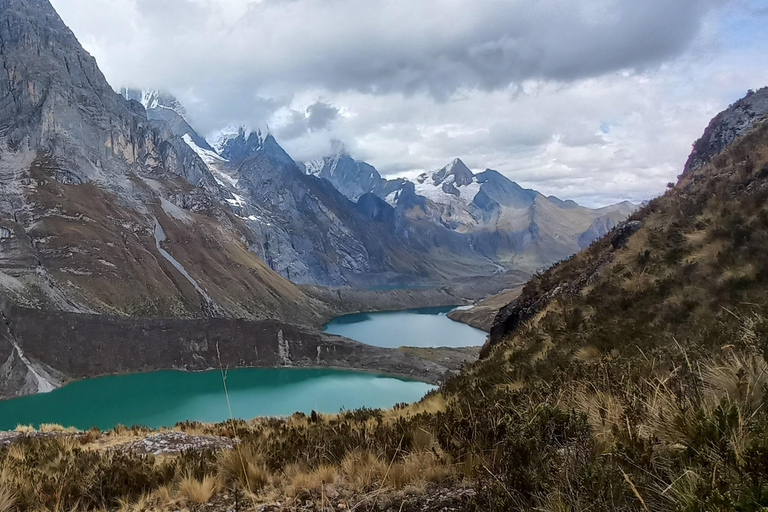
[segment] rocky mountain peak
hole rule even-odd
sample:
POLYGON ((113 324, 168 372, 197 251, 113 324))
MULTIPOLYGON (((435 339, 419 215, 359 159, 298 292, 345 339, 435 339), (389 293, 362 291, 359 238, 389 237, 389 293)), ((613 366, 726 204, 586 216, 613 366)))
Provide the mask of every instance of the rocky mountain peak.
POLYGON ((474 175, 470 169, 457 157, 453 161, 441 169, 435 172, 432 176, 433 183, 436 185, 441 185, 447 181, 450 177, 453 177, 452 183, 456 186, 462 186, 471 184, 474 180, 474 175))
POLYGON ((701 138, 696 141, 686 163, 684 173, 692 172, 706 164, 717 154, 742 134, 751 129, 758 120, 768 112, 768 86, 755 91, 750 90, 746 95, 713 118, 705 130, 701 138))
POLYGON ((264 155, 275 165, 279 168, 290 167, 298 167, 294 161, 279 144, 269 130, 256 129, 252 131, 243 126, 237 128, 237 132, 233 133, 229 130, 222 131, 213 146, 221 157, 229 161, 236 167, 240 166, 245 160, 258 155, 264 155))
POLYGON ((176 97, 169 93, 157 90, 128 88, 123 87, 118 92, 127 99, 138 101, 148 111, 161 108, 170 109, 174 111, 183 117, 187 115, 186 110, 176 97))
POLYGON ((373 193, 381 196, 390 192, 387 188, 388 181, 382 178, 378 171, 368 163, 356 160, 349 155, 343 145, 339 143, 336 147, 337 151, 334 155, 315 160, 304 164, 307 173, 329 181, 341 192, 351 200, 356 201, 366 193, 373 193))
POLYGON ((148 119, 154 121, 163 121, 173 134, 191 141, 194 145, 193 149, 198 148, 211 153, 213 149, 205 139, 197 133, 187 120, 187 113, 182 104, 170 93, 153 89, 143 89, 121 88, 118 92, 126 99, 140 103, 144 108, 148 119))

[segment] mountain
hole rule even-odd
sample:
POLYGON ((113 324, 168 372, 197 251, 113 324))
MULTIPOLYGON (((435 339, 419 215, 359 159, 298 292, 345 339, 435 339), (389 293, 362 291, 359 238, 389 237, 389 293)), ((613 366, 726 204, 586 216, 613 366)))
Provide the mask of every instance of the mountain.
MULTIPOLYGON (((521 456, 522 467, 500 465, 495 472, 498 496, 516 495, 515 506, 545 506, 533 488, 559 495, 560 509, 747 510, 768 504, 764 490, 744 485, 764 471, 760 463, 768 420, 763 411, 768 372, 768 310, 768 267, 763 256, 768 249, 768 220, 765 214, 768 185, 768 111, 761 111, 766 88, 740 100, 714 118, 696 144, 676 186, 632 215, 629 221, 584 250, 533 278, 515 301, 502 308, 496 318, 483 360, 445 388, 459 393, 469 387, 495 407, 518 410, 515 421, 525 424, 539 414, 550 415, 535 431, 544 432, 581 422, 589 431, 584 441, 556 436, 540 445, 544 451, 553 446, 576 453, 590 445, 598 450, 573 466, 560 458, 571 476, 565 481, 540 476, 547 458, 521 456), (517 383, 516 391, 504 398, 497 389, 517 383), (605 492, 623 481, 625 493, 605 492), (576 416, 556 418, 570 409, 576 416)), ((473 411, 483 410, 482 404, 472 403, 473 411)))
POLYGON ((377 285, 443 283, 453 278, 477 275, 491 275, 499 269, 493 262, 494 248, 473 243, 473 238, 431 224, 407 218, 374 194, 365 193, 354 203, 326 180, 305 172, 284 150, 270 133, 257 130, 252 132, 243 128, 216 142, 217 153, 210 152, 186 140, 206 163, 220 186, 230 197, 226 199, 233 211, 255 235, 255 241, 249 245, 271 268, 297 283, 336 285, 350 284, 365 287, 377 285))
MULTIPOLYGON (((116 93, 47 0, 0 0, 0 148, 0 398, 46 391, 72 380, 106 374, 166 369, 204 370, 219 366, 331 366, 390 372, 440 383, 449 367, 395 350, 367 346, 319 331, 323 322, 344 312, 414 306, 455 304, 497 289, 520 275, 497 275, 491 280, 452 283, 430 290, 372 292, 299 286, 274 270, 258 254, 296 255, 300 263, 317 261, 317 277, 344 268, 352 278, 367 270, 396 278, 431 277, 445 281, 460 274, 492 275, 496 266, 450 233, 444 239, 429 226, 423 229, 393 215, 393 209, 374 196, 353 204, 324 180, 305 175, 269 134, 241 132, 226 143, 221 156, 200 139, 183 118, 184 110, 171 96, 154 93, 116 93), (396 229, 413 237, 394 235, 396 229)), ((291 267, 280 269, 293 278, 291 267)))
POLYGON ((710 162, 715 155, 719 153, 742 134, 750 130, 768 111, 768 86, 755 91, 749 91, 747 95, 713 118, 702 136, 694 144, 693 149, 685 165, 684 172, 691 172, 710 162))
POLYGON ((0 192, 0 222, 6 234, 0 271, 2 288, 19 303, 68 311, 187 317, 211 314, 249 318, 279 317, 301 319, 295 304, 305 304, 311 317, 314 302, 288 281, 271 270, 247 247, 254 234, 221 202, 219 187, 205 163, 167 123, 149 118, 142 104, 115 94, 92 59, 46 1, 2 0, 0 8, 5 15, 1 30, 3 66, 9 72, 0 79, 0 172, 5 185, 0 192))
POLYGON ((368 192, 380 197, 385 197, 399 188, 405 180, 385 180, 374 167, 364 162, 356 161, 342 150, 332 157, 327 157, 304 164, 306 173, 327 180, 333 184, 336 189, 353 201, 357 201, 362 196, 368 192))
POLYGON ((383 511, 508 511, 758 511, 767 507, 768 399, 768 219, 768 116, 760 117, 703 165, 684 171, 676 186, 631 215, 630 219, 583 250, 530 279, 517 298, 499 311, 482 358, 415 404, 401 404, 388 411, 366 409, 212 424, 181 424, 171 436, 188 441, 190 431, 211 436, 202 439, 226 442, 237 436, 238 448, 217 453, 202 447, 148 460, 147 453, 127 450, 116 458, 113 442, 127 435, 125 429, 102 437, 98 432, 80 434, 79 443, 55 438, 56 434, 9 434, 19 444, 4 451, 6 496, 18 497, 20 509, 113 507, 136 503, 136 508, 179 506, 171 494, 181 478, 185 488, 204 488, 209 511, 237 509, 239 489, 255 495, 257 501, 316 510, 347 510, 352 502, 383 511), (50 483, 53 475, 60 494, 36 492, 50 483), (216 475, 227 487, 206 484, 216 475))
POLYGON ((206 139, 198 134, 187 121, 187 112, 181 103, 171 94, 153 90, 144 90, 125 88, 120 88, 119 93, 128 100, 137 101, 144 107, 148 119, 154 121, 162 121, 173 134, 182 137, 189 136, 197 146, 209 151, 214 151, 206 139))
POLYGON ((491 169, 475 174, 458 158, 437 171, 423 173, 413 180, 402 179, 386 180, 371 165, 358 161, 342 151, 335 155, 305 164, 306 173, 326 179, 349 198, 355 200, 368 192, 381 198, 411 220, 424 220, 458 233, 474 235, 472 239, 491 240, 494 261, 505 267, 534 271, 569 256, 609 231, 637 208, 634 204, 627 202, 596 209, 585 208, 570 200, 565 201, 553 196, 546 197, 534 190, 523 188, 500 173, 491 169))

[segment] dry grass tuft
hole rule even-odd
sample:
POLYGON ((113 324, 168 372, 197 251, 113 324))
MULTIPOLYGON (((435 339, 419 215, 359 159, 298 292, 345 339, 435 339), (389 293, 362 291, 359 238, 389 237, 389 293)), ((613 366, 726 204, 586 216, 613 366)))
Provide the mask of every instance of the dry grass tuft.
POLYGON ((175 497, 174 489, 171 484, 167 484, 157 488, 153 494, 155 501, 160 507, 162 510, 176 504, 178 501, 175 497))
POLYGON ((574 355, 574 359, 584 362, 590 362, 599 361, 602 357, 602 355, 598 348, 591 346, 586 347, 582 347, 577 350, 574 355))
POLYGON ((612 442, 613 436, 613 428, 618 425, 621 425, 624 408, 618 398, 612 394, 601 391, 595 391, 591 392, 584 389, 579 389, 574 395, 575 409, 586 414, 589 422, 598 441, 607 446, 612 442))
POLYGON ((91 428, 83 434, 78 437, 79 442, 84 445, 93 443, 101 439, 101 431, 97 428, 91 428))
POLYGON ((726 360, 719 364, 709 363, 704 365, 701 372, 703 381, 705 385, 718 401, 726 397, 738 404, 745 415, 750 415, 759 408, 763 402, 765 389, 768 384, 768 366, 764 358, 752 355, 746 356, 734 353, 726 360))
POLYGON ((232 450, 226 450, 221 452, 218 457, 219 474, 224 482, 229 482, 236 481, 244 488, 252 492, 262 489, 270 482, 270 474, 260 457, 251 446, 239 446, 232 450))
POLYGON ((219 489, 219 485, 217 479, 212 475, 205 475, 202 480, 195 479, 191 474, 187 474, 179 483, 179 493, 183 499, 196 503, 207 503, 211 498, 219 489))
POLYGON ((66 430, 65 429, 62 425, 58 424, 50 423, 44 423, 40 425, 40 429, 38 429, 42 432, 63 432, 66 430))
POLYGON ((403 460, 393 463, 386 472, 383 481, 386 486, 394 488, 401 488, 413 484, 438 483, 443 483, 449 479, 454 475, 454 471, 452 467, 447 465, 433 453, 429 452, 420 452, 406 455, 403 460))
POLYGON ((137 500, 133 501, 119 499, 118 501, 120 506, 117 512, 143 512, 151 510, 155 510, 155 508, 150 506, 150 496, 146 494, 142 494, 137 500))
POLYGON ((386 473, 387 467, 383 462, 369 451, 359 449, 347 454, 343 460, 340 469, 346 483, 354 490, 358 492, 366 492, 386 473))
POLYGON ((300 470, 295 466, 286 471, 286 475, 290 480, 290 487, 289 491, 295 496, 304 491, 315 494, 320 493, 326 485, 333 485, 336 481, 336 476, 335 467, 328 465, 324 465, 307 472, 300 470))
POLYGON ((3 486, 0 486, 0 512, 10 512, 15 509, 16 503, 16 498, 15 494, 8 489, 3 486))

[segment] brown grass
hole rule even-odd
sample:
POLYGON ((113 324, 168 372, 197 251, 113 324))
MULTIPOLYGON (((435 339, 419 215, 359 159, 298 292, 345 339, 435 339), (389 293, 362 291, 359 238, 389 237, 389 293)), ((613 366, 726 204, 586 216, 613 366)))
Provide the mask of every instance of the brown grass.
POLYGON ((365 492, 371 489, 381 478, 386 473, 387 465, 369 451, 358 449, 347 454, 340 465, 340 470, 345 481, 351 488, 357 492, 365 492))
POLYGON ((222 451, 217 458, 219 470, 219 475, 224 482, 229 482, 233 481, 238 483, 244 488, 252 492, 262 489, 270 482, 270 474, 260 457, 252 446, 240 446, 235 449, 222 451))
POLYGON ((190 474, 187 474, 179 483, 178 489, 180 495, 184 500, 196 503, 207 503, 211 498, 219 489, 219 485, 217 479, 212 475, 205 475, 201 481, 190 474))
POLYGON ((15 494, 8 489, 1 485, 0 486, 0 512, 10 512, 15 509, 16 503, 16 499, 15 494))
POLYGON ((336 483, 336 470, 333 466, 327 465, 323 465, 310 471, 303 471, 295 466, 286 472, 286 476, 289 476, 290 484, 289 492, 295 496, 304 491, 314 494, 320 494, 323 490, 324 486, 336 483))
POLYGON ((739 404, 743 414, 750 415, 756 411, 763 403, 765 390, 768 385, 768 367, 764 358, 752 355, 746 356, 733 353, 724 361, 717 363, 713 362, 703 365, 701 372, 703 381, 717 401, 725 397, 739 404))

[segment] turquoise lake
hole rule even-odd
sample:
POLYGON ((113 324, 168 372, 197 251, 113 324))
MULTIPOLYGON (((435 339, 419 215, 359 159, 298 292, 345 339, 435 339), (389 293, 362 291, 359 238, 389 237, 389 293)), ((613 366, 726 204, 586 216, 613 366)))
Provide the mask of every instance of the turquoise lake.
POLYGON ((345 336, 367 344, 385 347, 413 346, 418 347, 456 347, 482 345, 485 341, 487 333, 462 323, 451 320, 446 315, 454 306, 412 309, 399 311, 351 314, 335 318, 323 327, 326 332, 345 336))
MULTIPOLYGON (((105 429, 121 424, 153 427, 168 426, 186 420, 213 422, 229 419, 229 414, 220 371, 190 372, 166 370, 152 372, 100 377, 73 382, 52 392, 0 401, 0 430, 10 430, 21 424, 31 424, 37 427, 42 423, 53 423, 85 429, 94 426, 105 429)), ((417 401, 435 386, 420 382, 361 372, 320 369, 255 368, 228 370, 227 381, 233 416, 247 419, 261 415, 289 415, 296 411, 308 413, 313 411, 333 413, 342 409, 390 407, 397 403, 417 401)))
MULTIPOLYGON (((0 401, 0 430, 12 429, 19 425, 53 423, 85 429, 94 426, 105 429, 121 424, 153 427, 170 426, 180 421, 191 420, 214 422, 229 419, 229 413, 220 371, 192 372, 165 370, 152 372, 100 377, 76 381, 52 392, 0 401)), ((237 418, 250 418, 262 415, 289 415, 296 411, 337 412, 342 409, 390 407, 396 403, 417 401, 435 387, 425 383, 363 372, 321 369, 274 368, 231 369, 226 376, 233 416, 237 418)), ((425 347, 447 346, 452 347, 483 345, 487 333, 449 319, 445 314, 455 307, 439 307, 387 312, 353 314, 336 318, 323 327, 326 332, 342 335, 368 344, 386 347, 412 346, 425 347)))

